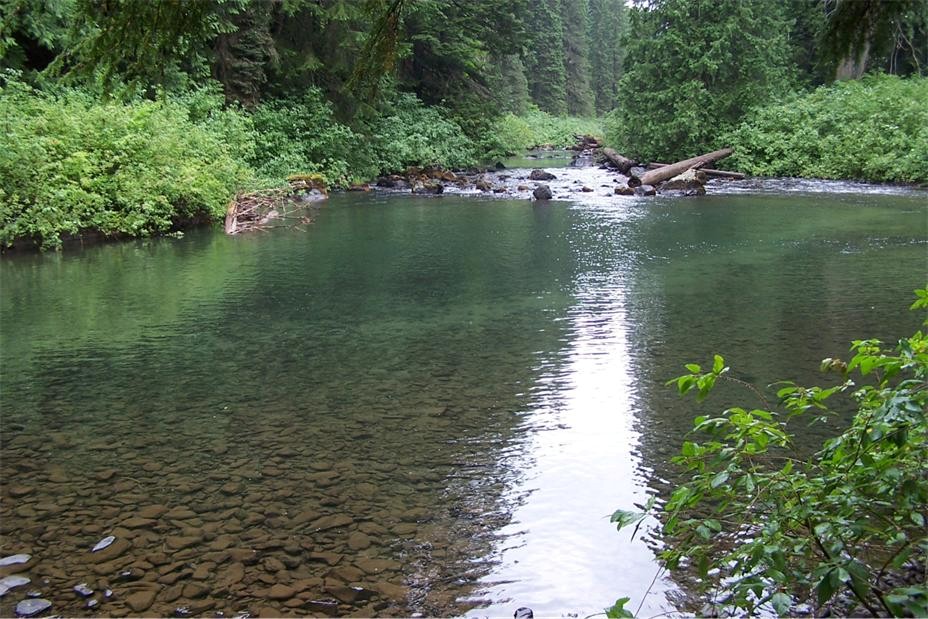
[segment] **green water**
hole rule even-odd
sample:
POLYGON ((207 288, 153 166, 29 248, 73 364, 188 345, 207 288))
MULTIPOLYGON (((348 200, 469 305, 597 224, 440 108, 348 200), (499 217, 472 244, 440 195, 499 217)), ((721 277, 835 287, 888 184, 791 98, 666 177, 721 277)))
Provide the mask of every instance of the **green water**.
MULTIPOLYGON (((174 238, 105 245, 58 254, 9 256, 0 263, 0 305, 3 499, 0 505, 0 556, 26 551, 38 559, 28 574, 60 614, 125 615, 131 588, 114 575, 132 566, 158 585, 149 614, 170 615, 178 605, 209 604, 209 612, 302 615, 314 612, 508 616, 521 605, 543 615, 597 612, 623 594, 643 602, 645 615, 667 610, 674 583, 660 579, 651 587, 656 568, 650 547, 615 531, 604 515, 643 499, 675 474, 668 460, 697 410, 662 385, 687 363, 723 353, 738 377, 763 385, 784 377, 811 381, 820 358, 843 355, 854 337, 903 337, 920 323, 905 307, 928 274, 928 210, 922 193, 896 195, 807 193, 715 195, 701 199, 564 203, 350 194, 333 196, 310 228, 231 237, 207 229, 174 238), (99 568, 88 550, 108 533, 128 539, 132 547, 99 568), (116 594, 90 611, 70 588, 83 581, 116 594), (125 523, 149 505, 191 509, 134 528, 125 523), (223 575, 236 562, 244 563, 244 577, 230 585, 223 575), (338 527, 306 526, 327 516, 344 516, 338 527), (273 585, 287 585, 291 595, 272 596, 273 585), (352 585, 364 589, 355 600, 343 590, 352 585), (336 597, 337 610, 313 603, 336 597), (246 561, 229 549, 255 550, 246 561)), ((0 614, 8 615, 25 588, 0 599, 0 614)))

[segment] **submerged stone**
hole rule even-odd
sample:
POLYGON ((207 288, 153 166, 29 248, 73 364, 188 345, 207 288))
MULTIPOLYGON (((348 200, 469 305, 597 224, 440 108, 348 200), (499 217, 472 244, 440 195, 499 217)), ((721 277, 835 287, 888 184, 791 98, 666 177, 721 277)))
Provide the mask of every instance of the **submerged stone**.
POLYGON ((0 567, 18 564, 27 563, 31 559, 31 555, 27 554, 18 554, 9 556, 0 558, 0 567))
POLYGON ((4 595, 8 590, 20 586, 22 586, 31 582, 30 578, 17 575, 11 575, 0 579, 0 596, 4 595))
POLYGON ((15 610, 17 616, 24 617, 31 617, 47 610, 53 605, 49 600, 39 598, 23 600, 17 604, 15 610))
POLYGON ((73 587, 73 590, 80 595, 84 597, 88 597, 93 595, 94 591, 85 583, 81 583, 73 587))
POLYGON ((116 540, 115 536, 107 536, 98 542, 91 550, 91 552, 97 552, 106 548, 110 546, 116 540))

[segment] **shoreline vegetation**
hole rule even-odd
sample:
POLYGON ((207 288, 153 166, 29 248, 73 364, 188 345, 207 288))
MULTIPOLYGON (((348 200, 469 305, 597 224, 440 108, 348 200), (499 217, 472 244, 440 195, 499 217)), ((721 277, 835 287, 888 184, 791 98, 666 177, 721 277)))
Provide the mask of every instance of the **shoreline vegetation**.
MULTIPOLYGON (((60 247, 67 238, 133 238, 169 233, 193 225, 222 222, 230 200, 236 194, 284 186, 288 176, 317 173, 329 189, 343 189, 419 165, 459 170, 477 167, 535 147, 566 148, 575 144, 578 135, 606 136, 608 146, 614 119, 607 119, 605 133, 598 118, 556 117, 535 108, 518 115, 508 113, 497 118, 480 140, 472 139, 440 108, 426 106, 413 95, 397 93, 381 113, 353 127, 337 121, 332 107, 319 92, 310 90, 299 100, 272 101, 251 111, 226 104, 216 90, 201 89, 163 100, 106 101, 74 87, 39 92, 8 73, 0 91, 0 120, 8 143, 0 162, 0 173, 6 182, 0 190, 0 244, 4 248, 37 246, 44 249, 60 247)), ((753 110, 740 125, 718 138, 735 147, 726 167, 755 176, 777 176, 915 184, 928 184, 928 109, 918 103, 928 99, 928 79, 879 75, 825 87, 753 110)))

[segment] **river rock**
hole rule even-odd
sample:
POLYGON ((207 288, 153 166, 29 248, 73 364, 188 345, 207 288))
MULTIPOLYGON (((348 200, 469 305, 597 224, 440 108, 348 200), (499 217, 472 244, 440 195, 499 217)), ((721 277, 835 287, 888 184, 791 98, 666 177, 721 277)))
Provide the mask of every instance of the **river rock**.
POLYGON ((539 181, 546 181, 555 180, 557 177, 553 174, 549 172, 539 169, 533 169, 530 174, 529 177, 530 180, 539 181))
POLYGON ((401 569, 401 564, 395 561, 387 559, 380 559, 365 557, 361 557, 356 560, 357 567, 369 575, 374 575, 379 574, 385 571, 397 571, 401 569))
POLYGON ((28 563, 31 559, 31 555, 27 554, 17 554, 15 555, 11 555, 6 557, 0 558, 0 567, 3 567, 15 565, 28 563))
POLYGON ((199 583, 191 583, 186 584, 183 588, 182 593, 183 597, 190 599, 193 599, 205 596, 210 591, 207 587, 199 583))
POLYGON ((167 512, 168 512, 168 508, 163 505, 150 505, 140 509, 137 513, 138 517, 146 519, 155 519, 159 518, 167 512))
POLYGON ((537 200, 549 200, 553 198, 553 194, 549 186, 544 184, 542 184, 534 189, 533 193, 533 197, 537 200))
POLYGON ((656 191, 653 185, 642 185, 634 188, 634 195, 639 196, 652 196, 656 195, 656 191))
POLYGON ((444 187, 440 181, 434 180, 430 180, 423 183, 414 183, 412 193, 435 194, 440 194, 444 192, 444 187))
POLYGON ((76 593, 85 598, 90 596, 94 593, 93 589, 88 586, 87 583, 81 583, 73 587, 73 589, 76 593))
POLYGON ((217 577, 216 582, 217 587, 222 588, 226 588, 239 583, 244 579, 245 573, 244 565, 240 563, 234 563, 227 567, 220 572, 217 577))
POLYGON ((356 602, 368 599, 373 596, 373 591, 368 590, 361 587, 345 586, 336 586, 332 587, 327 587, 326 592, 345 604, 355 604, 356 602))
POLYGON ((95 544, 91 550, 91 552, 98 552, 108 547, 116 541, 116 537, 112 535, 105 537, 95 544))
POLYGON ((18 498, 29 494, 33 492, 34 488, 29 486, 19 485, 9 486, 8 491, 10 496, 18 498))
POLYGON ((359 531, 356 531, 349 536, 348 541, 348 546, 353 550, 357 551, 366 549, 370 547, 372 543, 369 536, 359 531))
POLYGON ((125 598, 126 604, 135 612, 141 613, 149 609, 154 602, 158 590, 152 589, 134 591, 125 598))
POLYGON ((333 599, 321 599, 319 600, 310 600, 305 603, 305 608, 313 612, 322 613, 333 617, 338 615, 339 611, 338 601, 333 599))
POLYGON ((660 193, 685 196, 690 196, 703 195, 706 193, 704 185, 706 181, 706 174, 695 169, 691 169, 664 182, 660 187, 660 193))
POLYGON ((186 520, 194 518, 198 515, 189 508, 177 506, 164 513, 165 517, 172 520, 186 520))
POLYGON ((168 603, 174 602, 182 596, 185 583, 180 583, 169 587, 163 591, 159 598, 162 601, 168 603))
POLYGON ((8 591, 13 588, 27 584, 32 581, 28 578, 23 576, 11 575, 12 576, 7 576, 0 580, 0 597, 5 596, 8 591))
POLYGON ((320 531, 347 526, 354 522, 353 518, 344 514, 335 514, 320 518, 312 523, 309 528, 314 531, 320 531))
POLYGON ((99 471, 95 476, 97 480, 102 481, 108 481, 114 477, 117 473, 116 469, 111 468, 99 471))
POLYGON ((409 592, 408 588, 403 585, 386 582, 379 582, 372 585, 373 589, 389 600, 396 602, 405 601, 409 592))
POLYGON ((485 178, 479 178, 475 183, 475 188, 481 191, 486 192, 492 190, 492 186, 485 178))
POLYGON ((31 617, 46 611, 53 606, 49 600, 40 598, 22 600, 16 606, 15 611, 17 616, 24 617, 31 617))
POLYGON ((614 193, 617 195, 623 195, 625 196, 634 195, 635 191, 634 189, 629 187, 626 185, 620 185, 614 188, 614 193))
POLYGON ((267 557, 264 562, 264 567, 266 571, 273 573, 281 572, 286 570, 285 565, 278 559, 274 557, 267 557))
POLYGON ((120 526, 130 529, 145 528, 149 528, 156 524, 156 520, 139 517, 132 517, 122 522, 120 526))
POLYGON ((197 545, 202 541, 202 536, 169 536, 165 538, 166 546, 172 550, 177 551, 197 545))
POLYGON ((272 586, 269 590, 267 594, 270 599, 279 600, 284 600, 292 598, 296 592, 293 588, 279 583, 272 586))
MULTIPOLYGON (((102 563, 110 561, 120 556, 130 548, 132 544, 126 539, 120 538, 105 546, 101 550, 92 551, 89 558, 92 563, 102 563)), ((95 548, 100 545, 98 544, 95 548)))

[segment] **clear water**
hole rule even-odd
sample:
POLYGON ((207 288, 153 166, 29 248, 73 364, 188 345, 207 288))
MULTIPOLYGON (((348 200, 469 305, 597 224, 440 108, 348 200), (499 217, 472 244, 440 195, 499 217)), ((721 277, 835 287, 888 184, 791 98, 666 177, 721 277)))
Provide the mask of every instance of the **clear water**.
MULTIPOLYGON (((746 193, 682 200, 664 199, 537 203, 464 197, 334 195, 309 228, 233 237, 205 229, 174 239, 104 245, 58 254, 9 256, 0 263, 2 450, 1 556, 24 552, 35 556, 25 573, 61 615, 122 615, 133 612, 129 599, 140 591, 156 591, 144 614, 171 615, 178 606, 234 613, 509 616, 522 605, 543 616, 591 615, 625 594, 648 616, 672 609, 673 582, 656 575, 652 545, 616 532, 606 516, 665 487, 676 476, 669 459, 699 409, 663 385, 687 363, 723 353, 738 377, 762 386, 784 377, 813 382, 820 358, 844 355, 851 338, 896 338, 913 332, 921 318, 904 309, 928 275, 928 209, 923 193, 746 193), (89 548, 110 533, 131 543, 112 560, 98 563, 89 548), (90 610, 71 588, 84 581, 96 590, 100 605, 90 610), (141 580, 127 583, 118 575, 131 567, 141 580), (230 583, 229 573, 241 566, 242 578, 230 583)), ((9 615, 30 586, 0 598, 0 615, 9 615)))

